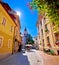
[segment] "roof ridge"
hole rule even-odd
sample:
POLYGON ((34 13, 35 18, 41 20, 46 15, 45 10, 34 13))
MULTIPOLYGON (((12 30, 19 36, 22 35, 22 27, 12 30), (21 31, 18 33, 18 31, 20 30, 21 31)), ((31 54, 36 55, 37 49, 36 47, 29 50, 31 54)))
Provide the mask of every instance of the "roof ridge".
POLYGON ((15 18, 14 14, 10 14, 9 11, 9 10, 12 11, 12 10, 15 11, 7 4, 9 3, 1 2, 0 0, 0 3, 8 14, 14 22, 15 23, 16 16, 15 18))

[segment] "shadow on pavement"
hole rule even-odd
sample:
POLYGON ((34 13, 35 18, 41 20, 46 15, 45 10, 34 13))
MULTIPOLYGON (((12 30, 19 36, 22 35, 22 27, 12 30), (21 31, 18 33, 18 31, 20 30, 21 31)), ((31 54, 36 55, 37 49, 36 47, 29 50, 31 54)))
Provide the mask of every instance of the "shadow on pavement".
POLYGON ((30 65, 30 63, 26 54, 27 53, 18 52, 20 53, 17 53, 8 58, 2 62, 0 62, 0 65, 30 65))
POLYGON ((21 55, 19 52, 20 56, 19 58, 21 58, 17 61, 20 61, 20 65, 30 65, 30 63, 26 54, 27 53, 22 53, 21 51, 21 55))

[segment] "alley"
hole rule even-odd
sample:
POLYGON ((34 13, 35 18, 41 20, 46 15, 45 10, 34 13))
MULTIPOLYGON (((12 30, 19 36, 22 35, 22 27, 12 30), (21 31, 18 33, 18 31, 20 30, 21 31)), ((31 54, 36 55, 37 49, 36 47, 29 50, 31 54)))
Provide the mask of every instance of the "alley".
POLYGON ((0 0, 0 65, 59 65, 59 0, 0 0))
POLYGON ((42 65, 42 59, 38 57, 35 51, 37 50, 29 50, 31 51, 26 51, 24 54, 23 52, 17 53, 11 56, 4 60, 0 62, 0 65, 34 65, 32 64, 37 65, 42 65))

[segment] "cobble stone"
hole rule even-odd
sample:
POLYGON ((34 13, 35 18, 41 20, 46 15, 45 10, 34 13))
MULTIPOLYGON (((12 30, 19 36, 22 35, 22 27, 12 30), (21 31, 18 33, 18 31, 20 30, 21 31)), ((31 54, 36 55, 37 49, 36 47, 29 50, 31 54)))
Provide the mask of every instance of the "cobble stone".
POLYGON ((41 59, 39 58, 34 50, 30 50, 32 51, 25 51, 25 53, 21 52, 19 53, 17 53, 11 56, 0 62, 0 65, 43 65, 41 63, 41 59))

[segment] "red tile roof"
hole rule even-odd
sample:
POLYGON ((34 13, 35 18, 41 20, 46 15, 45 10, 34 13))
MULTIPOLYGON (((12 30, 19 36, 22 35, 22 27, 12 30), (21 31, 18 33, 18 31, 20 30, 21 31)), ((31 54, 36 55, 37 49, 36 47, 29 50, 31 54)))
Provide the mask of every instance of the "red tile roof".
MULTIPOLYGON (((15 22, 16 16, 15 18, 14 14, 10 14, 9 11, 13 11, 12 10, 8 4, 0 1, 0 3, 6 11, 11 18, 14 22, 15 24, 15 22)), ((15 10, 14 13, 16 13, 15 10)))

